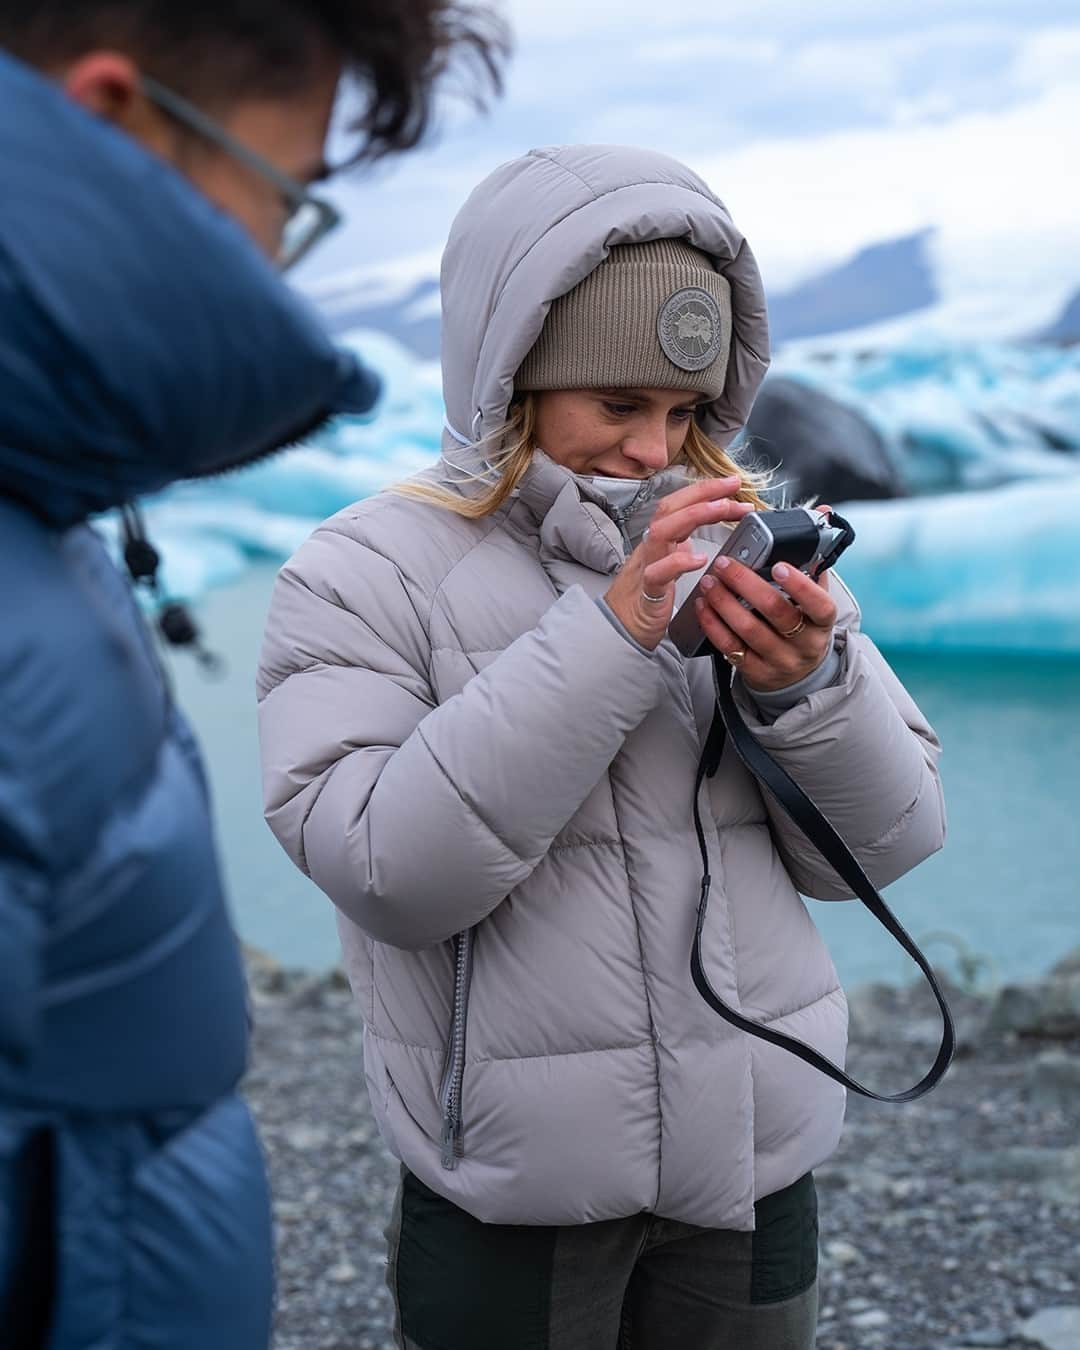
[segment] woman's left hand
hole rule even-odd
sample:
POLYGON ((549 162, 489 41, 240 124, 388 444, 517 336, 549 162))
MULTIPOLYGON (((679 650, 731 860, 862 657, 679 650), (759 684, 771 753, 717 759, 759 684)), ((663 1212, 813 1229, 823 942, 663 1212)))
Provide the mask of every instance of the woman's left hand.
POLYGON ((828 592, 827 572, 817 582, 794 567, 779 563, 771 570, 775 580, 787 594, 783 594, 738 561, 721 555, 701 583, 706 598, 697 600, 699 622, 707 638, 739 671, 748 688, 762 692, 775 691, 797 683, 820 665, 832 644, 837 609, 828 592), (739 600, 744 599, 753 608, 746 608, 739 600))

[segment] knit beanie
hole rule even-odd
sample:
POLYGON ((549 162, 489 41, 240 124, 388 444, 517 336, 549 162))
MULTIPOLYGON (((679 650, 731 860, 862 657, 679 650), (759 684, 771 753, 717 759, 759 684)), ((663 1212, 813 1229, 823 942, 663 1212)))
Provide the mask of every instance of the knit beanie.
POLYGON ((715 399, 723 393, 731 339, 732 319, 730 286, 706 254, 679 239, 662 240, 612 247, 606 259, 571 291, 553 302, 540 335, 519 369, 515 381, 516 392, 592 388, 692 389, 715 399))

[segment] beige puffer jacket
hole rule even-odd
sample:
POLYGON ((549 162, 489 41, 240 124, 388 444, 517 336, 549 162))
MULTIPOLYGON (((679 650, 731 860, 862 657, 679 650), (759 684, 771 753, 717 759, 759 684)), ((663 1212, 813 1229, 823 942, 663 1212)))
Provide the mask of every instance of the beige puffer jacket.
MULTIPOLYGON (((677 468, 656 476, 653 497, 620 526, 580 481, 539 452, 510 503, 480 522, 392 494, 361 502, 324 523, 279 574, 257 680, 267 820, 290 855, 334 901, 350 976, 365 1026, 365 1064, 373 1107, 387 1144, 427 1184, 486 1222, 566 1225, 647 1211, 705 1226, 751 1229, 754 1200, 792 1182, 832 1153, 842 1126, 844 1091, 784 1052, 733 1030, 702 1003, 688 976, 701 870, 691 813, 695 768, 713 712, 709 661, 684 661, 668 642, 650 657, 619 633, 596 603, 661 496, 686 480, 677 468)), ((537 153, 502 170, 473 196, 454 229, 443 275, 446 398, 451 423, 478 435, 501 420, 516 365, 537 336, 549 300, 573 286, 613 243, 686 234, 733 280, 736 344, 728 390, 712 409, 712 434, 728 440, 745 415, 764 369, 766 346, 756 266, 723 207, 690 172, 657 155, 584 147, 537 153)), ((832 963, 800 895, 845 897, 844 887, 729 753, 702 795, 715 886, 702 947, 712 981, 726 1001, 843 1059, 847 1012, 832 963)), ((899 877, 942 844, 943 820, 934 735, 858 623, 856 606, 839 586, 841 678, 766 724, 743 694, 743 713, 761 741, 831 818, 879 886, 899 877)), ((449 432, 446 447, 459 469, 468 456, 449 432)))

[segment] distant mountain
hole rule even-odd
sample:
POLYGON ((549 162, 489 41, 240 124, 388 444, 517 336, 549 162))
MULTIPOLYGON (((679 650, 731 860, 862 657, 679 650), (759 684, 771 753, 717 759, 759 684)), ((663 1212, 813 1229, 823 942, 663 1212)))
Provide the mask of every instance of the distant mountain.
POLYGON ((1047 341, 1070 343, 1080 342, 1080 292, 1078 290, 1066 304, 1060 315, 1050 327, 1037 335, 1040 340, 1047 341))
POLYGON ((428 277, 375 288, 369 280, 361 284, 350 284, 350 278, 343 278, 339 285, 333 279, 310 292, 310 296, 324 316, 333 332, 339 334, 358 328, 372 328, 389 334, 422 359, 437 359, 440 348, 440 313, 438 280, 428 277))
MULTIPOLYGON (((820 272, 795 287, 768 294, 770 324, 775 348, 788 341, 836 337, 837 343, 866 340, 875 345, 899 340, 907 328, 941 337, 1023 339, 1032 336, 1033 321, 1023 306, 1029 297, 1014 287, 957 286, 943 286, 932 228, 867 246, 844 262, 820 272)), ((423 359, 435 359, 439 353, 440 316, 437 254, 427 253, 320 279, 306 290, 336 333, 364 327, 385 331, 423 359)), ((1080 292, 1076 292, 1051 327, 1035 336, 1046 341, 1080 341, 1080 292)))
POLYGON ((771 296, 769 304, 770 326, 775 342, 853 330, 922 310, 938 302, 941 297, 927 248, 934 231, 925 230, 902 238, 866 247, 845 263, 831 269, 786 292, 771 296))

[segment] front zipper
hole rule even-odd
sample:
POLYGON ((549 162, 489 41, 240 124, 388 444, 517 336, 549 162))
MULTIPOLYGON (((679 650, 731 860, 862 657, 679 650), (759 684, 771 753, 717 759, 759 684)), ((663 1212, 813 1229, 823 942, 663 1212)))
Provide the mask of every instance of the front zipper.
POLYGON ((440 1104, 442 1111, 442 1167, 453 1171, 464 1154, 463 1139, 462 1091, 465 1062, 466 1023, 472 970, 473 931, 469 929, 454 937, 455 962, 452 1016, 447 1045, 445 1065, 440 1088, 440 1104))
POLYGON ((624 558, 629 557, 635 546, 630 537, 627 527, 630 520, 637 510, 637 498, 630 506, 621 511, 610 510, 609 514, 619 531, 623 546, 624 558))
POLYGON ((634 551, 635 545, 630 536, 627 527, 630 521, 641 507, 643 503, 651 497, 654 486, 651 479, 645 479, 642 488, 629 505, 619 510, 612 508, 610 514, 618 529, 623 542, 624 556, 628 557, 634 551))
MULTIPOLYGON (((600 504, 601 508, 617 527, 622 541, 624 558, 629 556, 633 551, 635 546, 628 533, 627 524, 644 503, 652 496, 655 486, 651 478, 643 479, 637 494, 623 507, 615 507, 605 498, 600 504)), ((596 493, 599 497, 604 498, 603 491, 590 486, 590 490, 596 493)), ((587 476, 583 481, 588 484, 587 476)))

